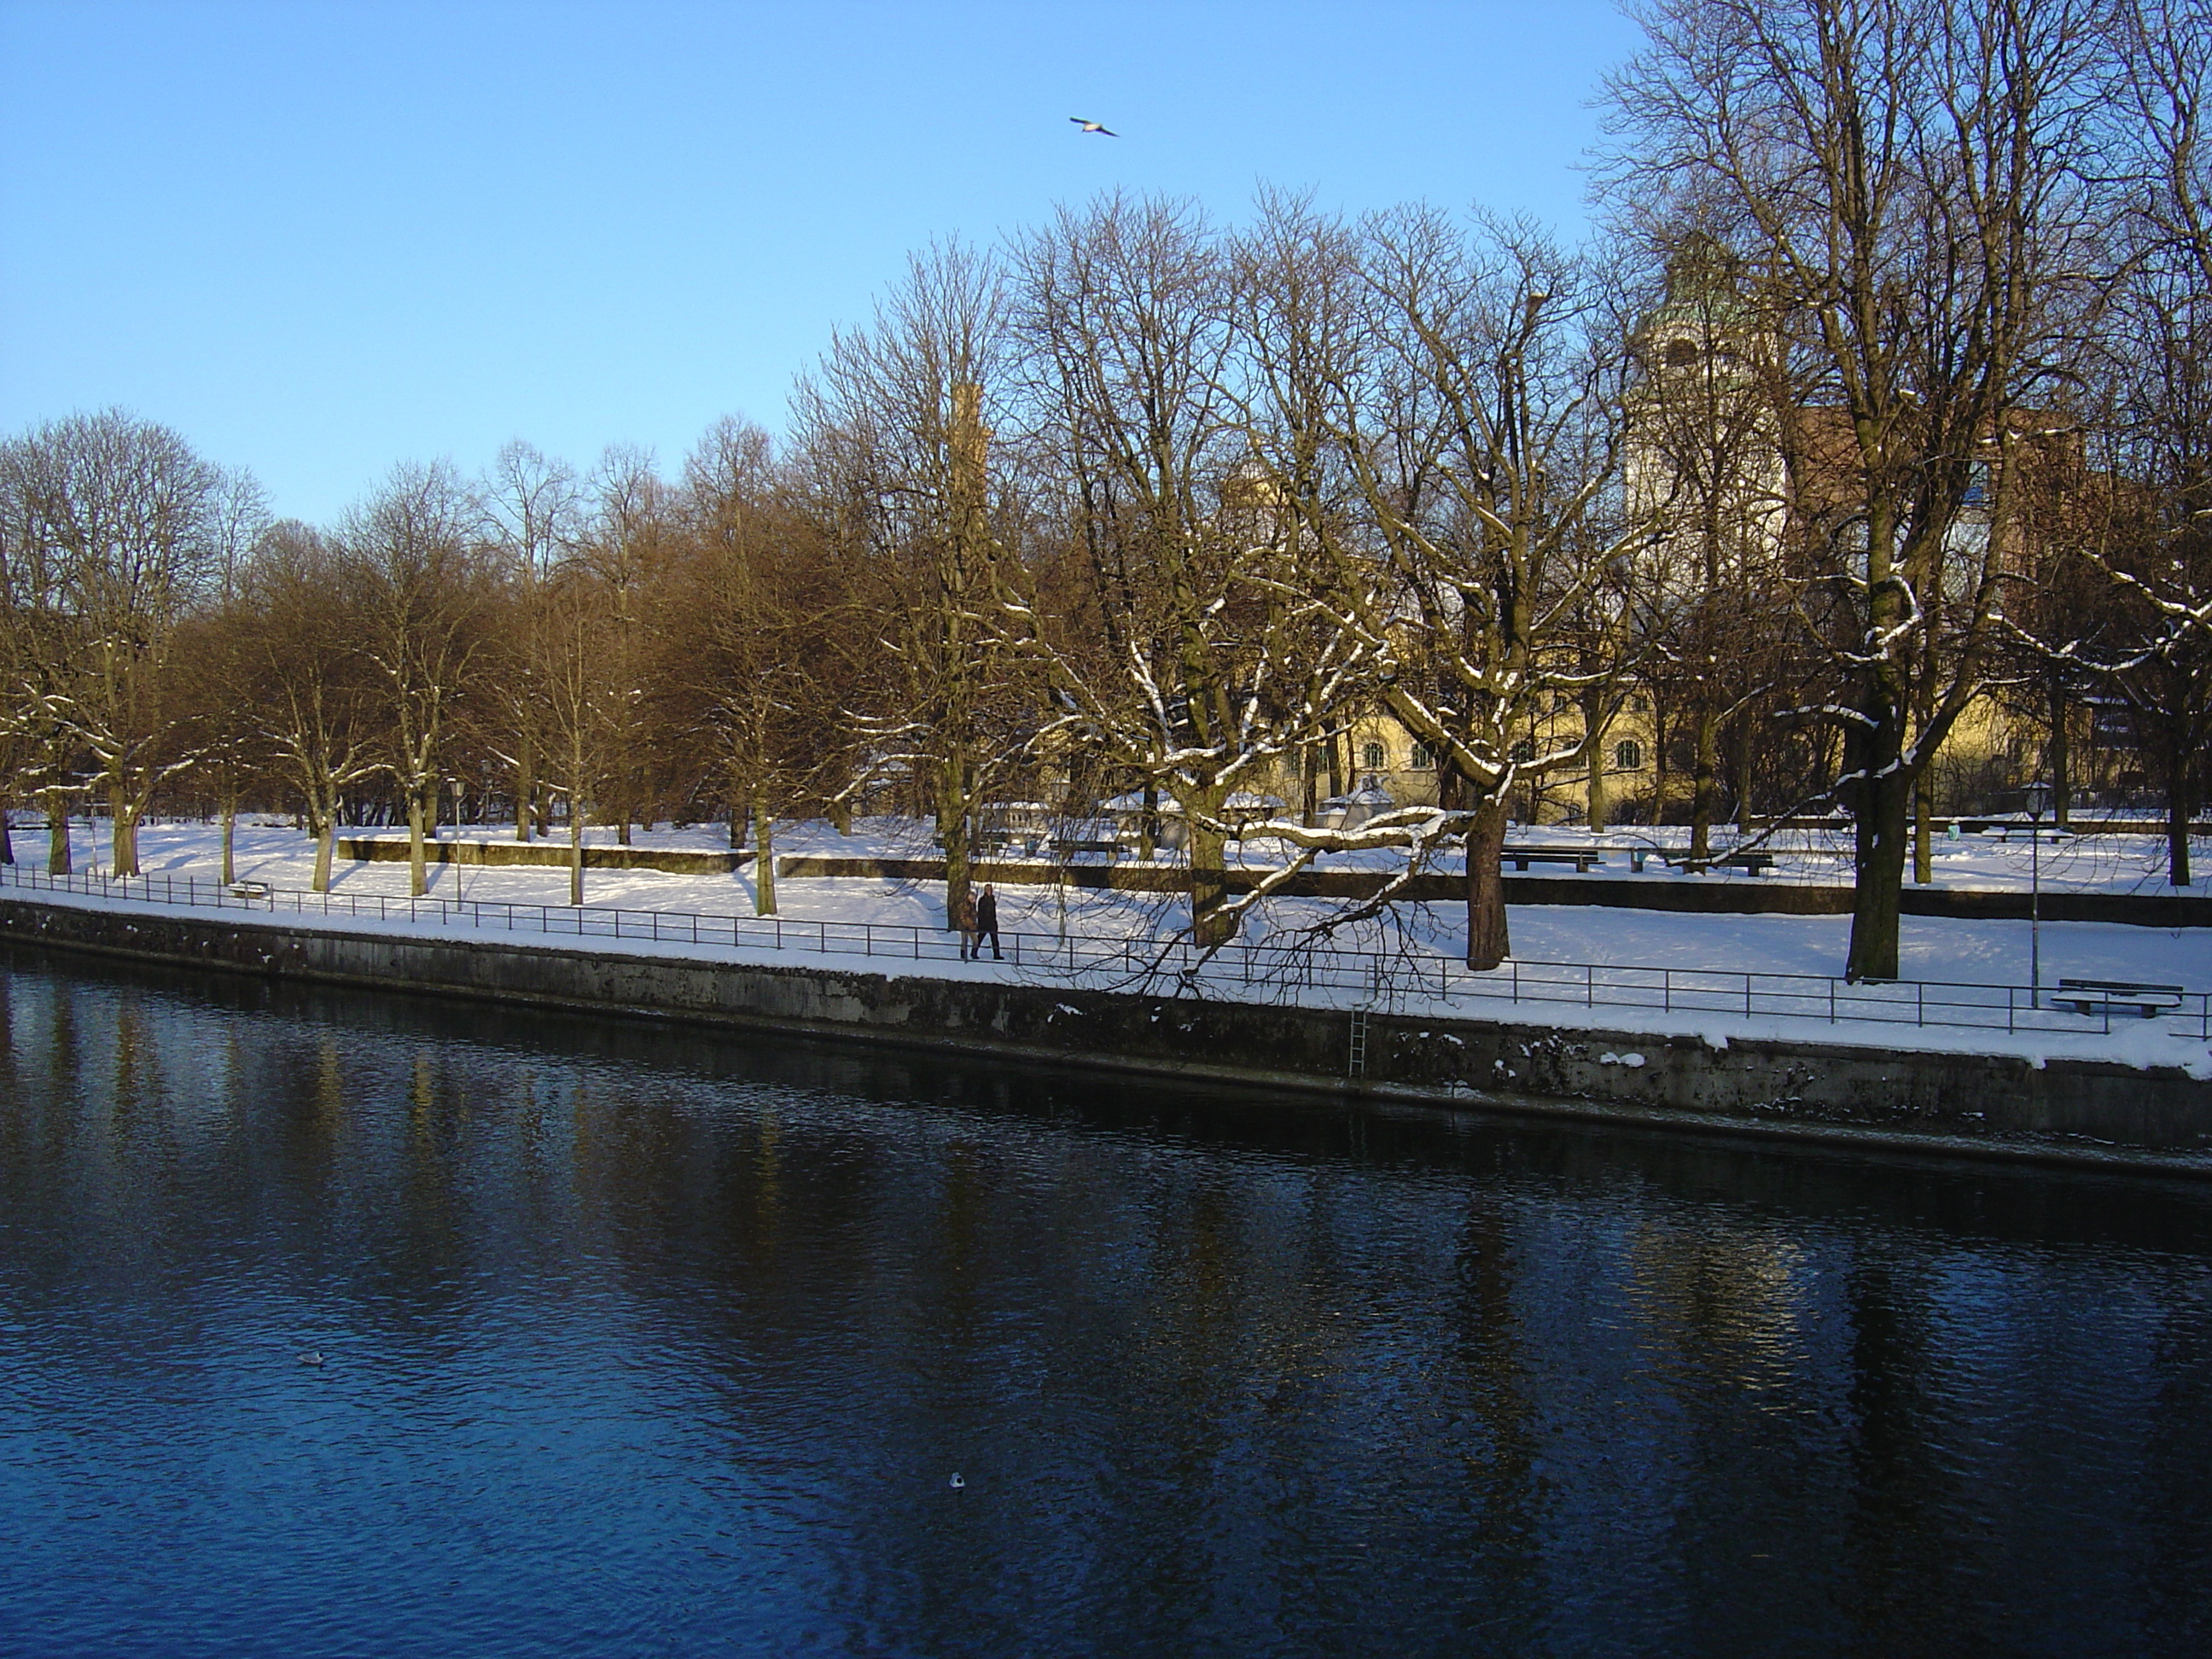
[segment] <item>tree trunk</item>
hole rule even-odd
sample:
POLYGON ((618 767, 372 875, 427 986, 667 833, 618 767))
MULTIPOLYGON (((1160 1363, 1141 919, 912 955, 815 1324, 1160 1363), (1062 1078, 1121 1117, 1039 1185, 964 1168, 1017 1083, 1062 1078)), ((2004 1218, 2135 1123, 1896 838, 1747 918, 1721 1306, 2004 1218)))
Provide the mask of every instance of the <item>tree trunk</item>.
POLYGON ((12 843, 12 829, 9 809, 4 803, 0 803, 0 865, 13 866, 16 861, 12 843))
POLYGON ((1704 873, 1711 855, 1711 833, 1717 798, 1719 719, 1717 711, 1706 702, 1697 710, 1694 736, 1691 832, 1686 865, 1695 872, 1704 873))
POLYGON ((2069 708, 2062 675, 2054 671, 2049 678, 2050 734, 2048 749, 2054 822, 2062 828, 2069 824, 2071 806, 2071 757, 2069 726, 2069 708))
POLYGON ((1753 797, 1754 751, 1750 713, 1747 709, 1738 715, 1735 755, 1736 763, 1737 832, 1740 839, 1749 839, 1754 830, 1753 797))
POLYGON ((422 896, 427 892, 427 858, 425 842, 425 805, 420 790, 410 790, 407 799, 410 854, 410 896, 422 896))
POLYGON ((1913 879, 1916 884, 1929 884, 1933 880, 1931 831, 1932 787, 1929 771, 1923 768, 1915 780, 1912 794, 1913 879))
POLYGON ((526 843, 532 839, 532 821, 533 801, 536 791, 534 743, 526 733, 518 745, 515 789, 515 840, 526 843))
POLYGON ((236 817, 235 797, 227 793, 222 805, 221 876, 222 882, 226 888, 235 881, 234 836, 236 817))
POLYGON ((573 798, 570 814, 568 860, 569 871, 569 904, 580 908, 584 902, 584 876, 583 815, 574 809, 573 798))
POLYGON ((934 814, 938 836, 945 853, 946 929, 952 929, 968 899, 972 883, 970 827, 959 761, 948 759, 939 764, 934 814))
POLYGON ((1228 944, 1232 936, 1231 918, 1223 914, 1229 899, 1225 873, 1225 837, 1216 829, 1197 823, 1200 814, 1212 818, 1218 813, 1219 803, 1210 799, 1202 804, 1187 803, 1186 850, 1189 862, 1193 942, 1204 948, 1228 944))
POLYGON ((1502 793, 1486 796, 1477 805, 1466 839, 1467 965, 1472 969, 1486 970, 1499 966, 1511 954, 1504 894, 1502 852, 1506 828, 1506 802, 1502 793))
POLYGON ((2182 737, 2185 723, 2176 719, 2169 723, 2167 781, 2166 793, 2169 882, 2173 887, 2186 888, 2192 884, 2190 835, 2192 804, 2189 785, 2190 755, 2182 737))
POLYGON ((334 800, 320 814, 312 881, 313 890, 319 894, 327 894, 331 888, 335 842, 338 814, 334 800))
POLYGON ((126 802, 124 791, 118 784, 110 787, 112 873, 118 877, 135 877, 140 873, 136 854, 137 813, 126 802))
POLYGON ((49 831, 47 872, 50 875, 66 875, 72 872, 72 852, 65 798, 58 792, 49 792, 46 797, 49 831))
POLYGON ((1901 894, 1912 782, 1898 772, 1881 773, 1878 768, 1862 787, 1856 824, 1854 912, 1844 977, 1853 981, 1894 980, 1899 976, 1901 894))
POLYGON ((1607 763, 1604 750, 1604 733, 1596 718, 1600 711, 1594 707, 1584 710, 1584 732, 1590 746, 1588 760, 1588 796, 1586 806, 1586 827, 1593 836, 1604 833, 1609 823, 1607 763))
POLYGON ((753 805, 753 814, 756 872, 756 914, 762 916, 777 915, 774 846, 773 817, 764 797, 757 796, 753 805))

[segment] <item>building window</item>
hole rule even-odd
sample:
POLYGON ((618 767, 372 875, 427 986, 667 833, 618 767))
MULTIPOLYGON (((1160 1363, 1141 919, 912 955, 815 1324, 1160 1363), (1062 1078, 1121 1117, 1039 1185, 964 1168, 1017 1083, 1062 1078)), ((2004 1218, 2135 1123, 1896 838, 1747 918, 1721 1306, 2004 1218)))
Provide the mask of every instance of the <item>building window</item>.
POLYGON ((1643 755, 1640 743, 1633 739, 1624 739, 1615 744, 1613 753, 1615 769, 1625 772, 1634 772, 1641 769, 1643 765, 1643 755))
POLYGON ((1535 745, 1532 739, 1524 738, 1515 742, 1510 754, 1510 761, 1516 764, 1528 764, 1533 763, 1536 757, 1535 745))
POLYGON ((1628 706, 1631 712, 1636 714, 1645 714, 1649 712, 1650 705, 1648 697, 1643 694, 1632 694, 1628 699, 1628 706))
POLYGON ((1364 769, 1370 771, 1378 771, 1387 769, 1387 753, 1383 744, 1376 741, 1368 741, 1363 748, 1363 765, 1364 769))
POLYGON ((1433 769, 1437 764, 1434 752, 1426 742, 1415 741, 1412 745, 1409 764, 1410 769, 1422 770, 1433 769))

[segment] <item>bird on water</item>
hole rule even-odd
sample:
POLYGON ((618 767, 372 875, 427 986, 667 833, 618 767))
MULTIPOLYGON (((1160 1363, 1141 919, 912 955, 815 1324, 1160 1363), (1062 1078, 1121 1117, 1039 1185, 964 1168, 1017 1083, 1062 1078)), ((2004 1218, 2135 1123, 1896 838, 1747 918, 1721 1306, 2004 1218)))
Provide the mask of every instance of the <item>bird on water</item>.
POLYGON ((1084 118, 1070 117, 1070 120, 1079 125, 1082 133, 1113 137, 1120 136, 1098 123, 1084 118))

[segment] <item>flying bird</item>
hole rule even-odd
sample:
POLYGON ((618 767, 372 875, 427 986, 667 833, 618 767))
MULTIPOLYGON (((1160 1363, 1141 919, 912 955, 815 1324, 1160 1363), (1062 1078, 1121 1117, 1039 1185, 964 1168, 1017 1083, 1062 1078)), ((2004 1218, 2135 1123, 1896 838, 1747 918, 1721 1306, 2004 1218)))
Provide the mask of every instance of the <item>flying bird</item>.
POLYGON ((1106 128, 1101 124, 1084 118, 1070 117, 1070 120, 1079 125, 1082 132, 1087 134, 1092 133, 1110 137, 1118 137, 1119 135, 1106 128))

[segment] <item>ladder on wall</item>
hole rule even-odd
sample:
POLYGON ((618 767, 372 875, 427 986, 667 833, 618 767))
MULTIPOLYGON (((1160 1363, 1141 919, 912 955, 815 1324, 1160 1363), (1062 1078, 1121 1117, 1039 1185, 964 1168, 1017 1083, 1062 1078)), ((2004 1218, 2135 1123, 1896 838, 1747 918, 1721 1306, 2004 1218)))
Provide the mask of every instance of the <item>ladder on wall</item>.
POLYGON ((1347 1079, 1361 1079, 1366 1075, 1369 1022, 1370 1009, 1364 1006, 1352 1010, 1347 1059, 1347 1079))

